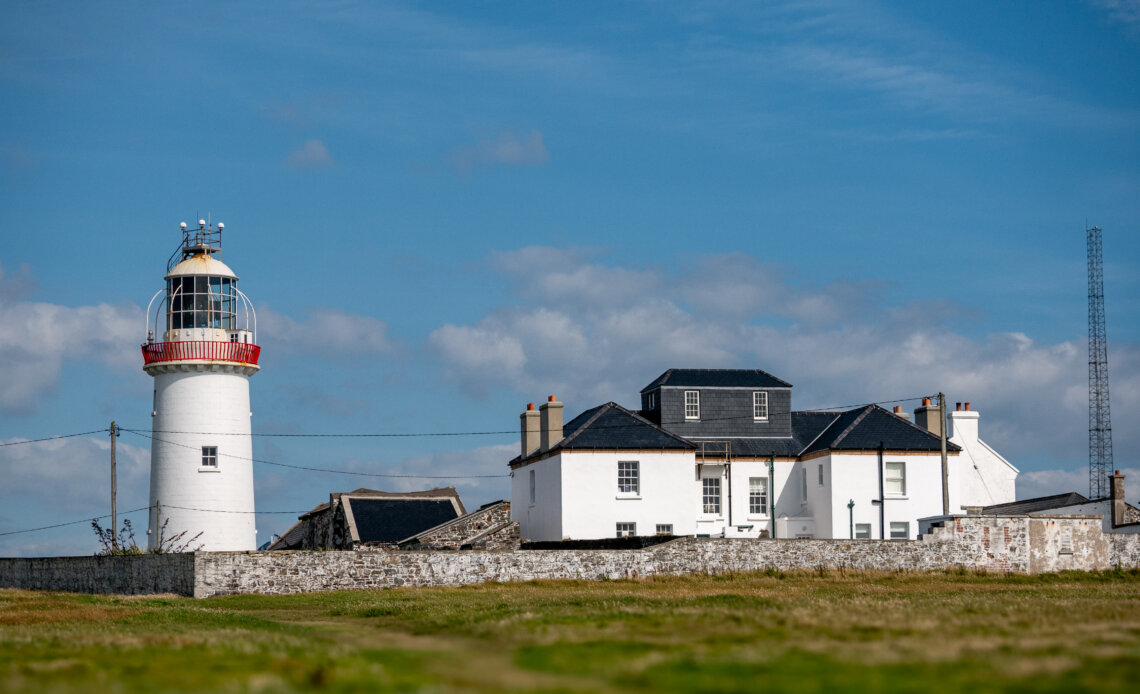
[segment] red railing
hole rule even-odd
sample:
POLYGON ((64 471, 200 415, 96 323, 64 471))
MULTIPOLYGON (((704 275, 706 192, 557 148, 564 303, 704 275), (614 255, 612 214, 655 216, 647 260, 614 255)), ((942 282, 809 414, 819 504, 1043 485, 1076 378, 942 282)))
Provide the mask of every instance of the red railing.
POLYGON ((180 342, 158 342, 145 344, 141 347, 144 359, 144 365, 160 362, 195 360, 236 362, 257 365, 261 347, 255 344, 212 341, 182 341, 180 342))

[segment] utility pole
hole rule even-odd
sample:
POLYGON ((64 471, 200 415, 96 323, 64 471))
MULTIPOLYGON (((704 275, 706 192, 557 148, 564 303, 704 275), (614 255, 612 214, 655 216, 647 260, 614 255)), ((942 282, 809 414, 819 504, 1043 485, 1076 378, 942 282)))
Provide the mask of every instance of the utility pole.
POLYGON ((947 448, 947 437, 946 398, 944 393, 938 392, 939 404, 940 433, 941 455, 942 494, 943 506, 943 515, 948 516, 950 512, 950 508, 948 484, 949 478, 947 448))
POLYGON ((110 452, 111 486, 111 514, 112 548, 113 552, 118 549, 117 501, 116 446, 116 440, 119 434, 116 422, 112 421, 110 425, 110 452))
POLYGON ((1110 497, 1108 476, 1113 469, 1113 451, 1111 429, 1108 364, 1104 298, 1103 271, 1102 231, 1099 227, 1086 228, 1088 264, 1089 429, 1089 498, 1101 499, 1110 497))

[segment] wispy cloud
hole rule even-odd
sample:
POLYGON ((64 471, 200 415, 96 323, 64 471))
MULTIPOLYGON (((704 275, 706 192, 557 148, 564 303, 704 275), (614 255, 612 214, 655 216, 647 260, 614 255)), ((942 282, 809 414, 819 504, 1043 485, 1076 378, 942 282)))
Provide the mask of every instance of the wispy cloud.
POLYGON ((323 142, 318 139, 312 139, 305 142, 301 148, 290 153, 287 158, 287 163, 291 168, 302 169, 314 169, 331 167, 336 163, 323 142))
POLYGON ((525 133, 503 132, 492 138, 481 140, 475 144, 458 147, 452 151, 448 158, 449 165, 461 174, 470 174, 475 168, 496 166, 513 167, 534 167, 546 164, 549 159, 549 153, 546 147, 542 133, 537 130, 531 130, 525 133))
POLYGON ((302 354, 319 356, 335 361, 351 360, 355 358, 391 355, 397 348, 397 344, 388 337, 388 325, 372 317, 349 313, 331 307, 318 307, 306 309, 303 318, 299 320, 278 312, 266 305, 258 308, 258 319, 259 341, 264 345, 288 354, 302 354))
POLYGON ((1135 30, 1140 24, 1140 0, 1088 0, 1091 5, 1105 11, 1112 20, 1135 30))

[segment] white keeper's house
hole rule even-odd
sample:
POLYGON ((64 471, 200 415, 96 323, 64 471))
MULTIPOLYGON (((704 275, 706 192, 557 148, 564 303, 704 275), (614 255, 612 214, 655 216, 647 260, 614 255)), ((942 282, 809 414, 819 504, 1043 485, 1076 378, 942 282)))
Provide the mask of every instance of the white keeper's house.
MULTIPOLYGON (((536 411, 532 403, 521 415, 521 453, 511 461, 511 510, 523 537, 536 541, 662 534, 735 537, 913 539, 919 533, 919 519, 945 515, 939 409, 926 399, 911 422, 908 414, 870 405, 844 411, 792 411, 792 385, 761 370, 669 369, 641 391, 641 409, 635 412, 611 402, 586 410, 563 425, 562 405, 553 396, 536 411)), ((979 414, 967 406, 948 413, 946 486, 951 514, 964 512, 962 507, 987 506, 1014 501, 1017 469, 978 437, 979 414)))

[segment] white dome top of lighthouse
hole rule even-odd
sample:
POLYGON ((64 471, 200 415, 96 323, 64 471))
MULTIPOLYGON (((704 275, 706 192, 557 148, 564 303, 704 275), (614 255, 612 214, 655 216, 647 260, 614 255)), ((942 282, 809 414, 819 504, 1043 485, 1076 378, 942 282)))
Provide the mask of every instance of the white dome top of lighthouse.
POLYGON ((226 264, 205 253, 201 253, 192 256, 182 261, 172 268, 165 278, 168 279, 173 277, 203 275, 227 277, 238 279, 236 275, 226 264))

